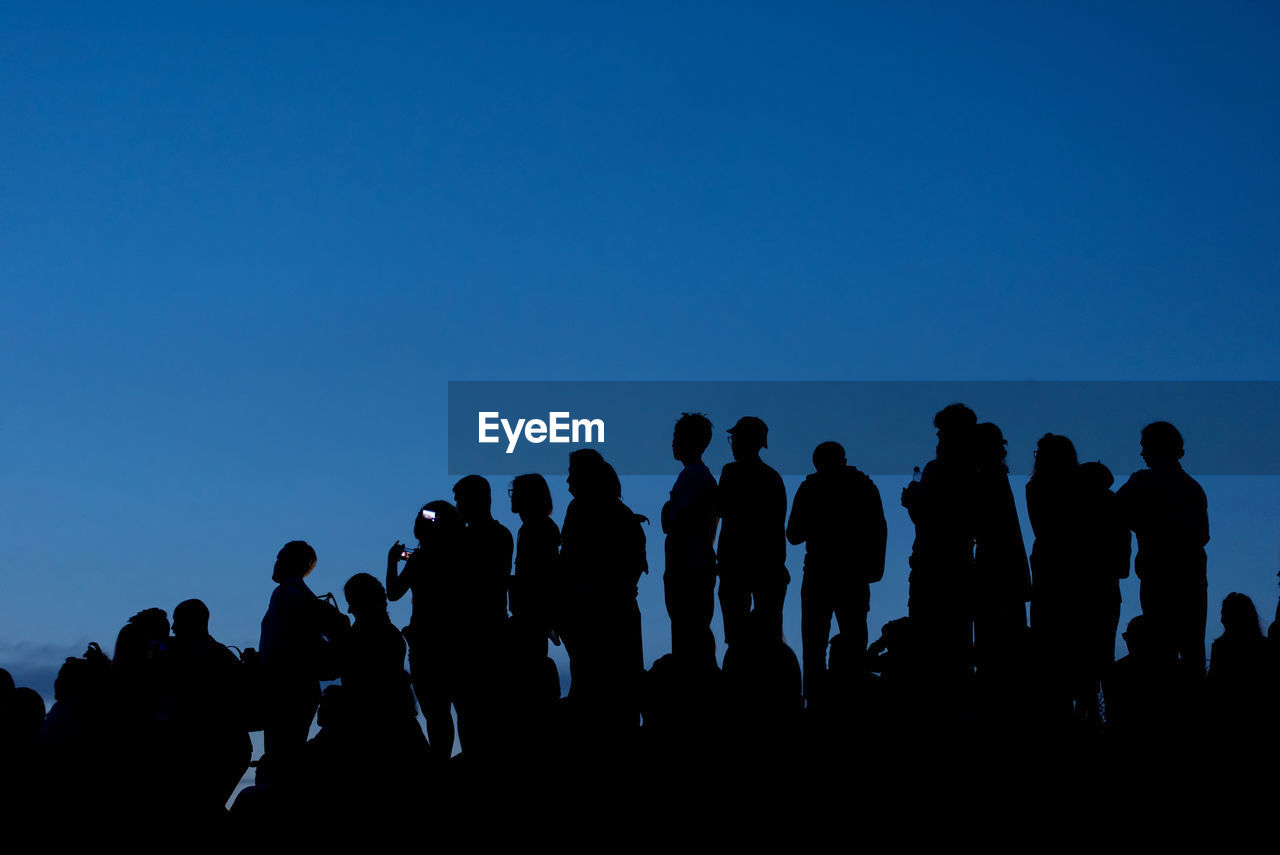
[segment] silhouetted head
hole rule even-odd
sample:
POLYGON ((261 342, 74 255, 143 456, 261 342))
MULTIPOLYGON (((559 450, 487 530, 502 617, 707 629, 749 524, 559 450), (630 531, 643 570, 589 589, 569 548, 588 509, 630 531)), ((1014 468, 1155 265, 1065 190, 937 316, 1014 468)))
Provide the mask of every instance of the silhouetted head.
POLYGON ((1257 639, 1263 638, 1259 617, 1252 601, 1248 596, 1237 592, 1232 592, 1224 599, 1221 610, 1221 621, 1226 634, 1257 639))
POLYGON ((971 434, 977 423, 977 417, 973 410, 961 403, 953 403, 936 413, 933 422, 938 436, 937 453, 939 458, 967 459, 971 456, 970 451, 971 434))
POLYGON ((741 621, 741 629, 734 643, 746 647, 760 649, 781 641, 782 637, 780 630, 766 610, 762 609, 756 609, 749 612, 741 621))
POLYGON ((1148 620, 1145 615, 1140 614, 1131 619, 1122 635, 1130 654, 1139 657, 1147 655, 1152 651, 1152 638, 1148 620))
POLYGON ((1177 462, 1184 456, 1183 438, 1178 430, 1169 422, 1159 421, 1146 425, 1141 434, 1142 457, 1150 467, 1167 466, 1177 462))
POLYGON ((289 579, 304 578, 313 570, 317 562, 317 556, 315 551, 306 541, 289 541, 279 552, 273 570, 272 580, 277 583, 281 583, 289 579))
POLYGON ((414 535, 422 546, 447 541, 461 529, 462 523, 457 510, 451 503, 443 500, 428 502, 415 516, 414 535), (435 516, 430 520, 423 512, 429 512, 435 516))
POLYGON ((15 684, 11 674, 6 669, 0 668, 0 697, 6 696, 14 690, 15 684))
POLYGON ((210 612, 206 605, 199 599, 189 599, 178 604, 174 609, 173 622, 173 633, 176 638, 200 638, 208 635, 208 626, 210 618, 210 612))
POLYGON ((7 698, 4 709, 5 726, 15 735, 31 738, 37 736, 46 713, 45 702, 39 693, 33 689, 25 687, 15 689, 7 698))
POLYGON ((1093 493, 1100 493, 1109 490, 1114 483, 1114 477, 1109 468, 1100 462, 1094 461, 1080 464, 1076 472, 1080 482, 1086 491, 1093 493))
POLYGON ((763 420, 752 416, 743 416, 729 430, 731 448, 735 461, 750 460, 758 458, 760 449, 767 447, 767 426, 763 420))
POLYGON ((847 462, 844 448, 840 443, 833 441, 826 441, 817 446, 812 455, 812 461, 816 471, 820 473, 833 471, 843 468, 847 462))
POLYGON ((170 629, 168 618, 164 610, 156 608, 148 608, 134 615, 118 634, 112 660, 113 667, 129 668, 150 661, 167 642, 170 629))
POLYGON ((595 449, 578 449, 569 455, 569 471, 566 481, 571 495, 588 503, 603 502, 620 495, 620 485, 613 469, 595 449))
POLYGON ((344 596, 348 604, 348 610, 357 621, 366 616, 375 618, 387 615, 387 596, 382 583, 375 577, 367 573, 358 573, 350 578, 344 586, 344 596))
POLYGON ((100 655, 93 660, 80 657, 68 657, 60 668, 54 683, 54 692, 55 700, 61 702, 76 703, 97 697, 104 691, 110 675, 110 665, 105 662, 105 657, 100 655))
POLYGON ((512 482, 509 493, 512 513, 523 516, 538 517, 551 515, 553 509, 552 500, 548 484, 540 474, 531 473, 517 476, 512 482))
POLYGON ((491 518, 491 490, 488 481, 480 475, 468 475, 457 482, 453 489, 458 515, 466 524, 491 518))
POLYGON ((90 681, 90 666, 86 659, 75 657, 68 657, 59 670, 54 683, 54 693, 55 701, 68 702, 75 702, 85 697, 88 693, 88 688, 90 681))
POLYGON ((1078 465, 1076 449, 1070 439, 1064 436, 1047 433, 1038 441, 1035 453, 1031 478, 1062 479, 1073 475, 1078 465))
POLYGON ((704 415, 697 413, 684 413, 676 423, 673 432, 672 449, 674 458, 686 464, 698 460, 711 442, 712 435, 712 424, 704 415))
POLYGON ((1008 467, 1006 463, 1007 451, 1007 443, 999 427, 993 423, 987 422, 976 425, 973 431, 973 440, 974 460, 978 467, 984 470, 998 471, 1008 473, 1008 467))
POLYGON ((865 673, 868 669, 869 664, 865 648, 859 651, 857 643, 846 637, 841 633, 833 637, 830 642, 829 661, 828 669, 833 678, 848 679, 865 673))

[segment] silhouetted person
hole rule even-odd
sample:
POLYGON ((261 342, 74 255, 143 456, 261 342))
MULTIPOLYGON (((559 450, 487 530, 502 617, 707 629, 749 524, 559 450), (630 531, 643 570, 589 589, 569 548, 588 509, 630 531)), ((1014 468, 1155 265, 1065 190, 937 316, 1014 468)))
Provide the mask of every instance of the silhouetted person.
POLYGON ((303 580, 315 569, 317 558, 314 549, 304 541, 289 541, 278 553, 272 576, 277 585, 261 625, 260 651, 268 690, 264 745, 276 773, 285 776, 305 745, 320 696, 319 680, 335 678, 333 644, 350 628, 346 616, 310 590, 303 580))
MULTIPOLYGON (((147 608, 132 616, 118 634, 113 652, 109 684, 110 744, 115 753, 115 761, 121 764, 121 787, 111 794, 116 798, 137 791, 165 775, 169 751, 169 716, 170 692, 167 653, 170 627, 167 615, 161 608, 147 608)), ((172 791, 165 788, 155 793, 158 802, 167 808, 172 791)))
POLYGON ((1133 617, 1122 635, 1128 647, 1129 653, 1114 663, 1104 683, 1104 690, 1108 725, 1121 739, 1123 745, 1145 752, 1156 751, 1167 752, 1172 744, 1184 749, 1193 735, 1190 724, 1194 720, 1192 706, 1195 687, 1190 675, 1194 672, 1179 666, 1174 649, 1153 636, 1150 619, 1146 614, 1133 617))
POLYGON ((812 702, 822 683, 826 668, 826 654, 833 613, 841 631, 854 647, 865 651, 867 643, 866 617, 870 602, 870 584, 883 578, 887 530, 880 494, 873 481, 858 469, 847 464, 843 447, 837 442, 821 442, 811 455, 815 469, 797 489, 785 534, 790 543, 806 545, 801 597, 802 615, 802 653, 804 665, 805 696, 812 702))
POLYGON ((775 628, 769 612, 755 610, 743 620, 740 632, 729 646, 724 656, 723 671, 729 714, 726 719, 735 751, 775 763, 785 752, 794 748, 804 704, 801 667, 795 653, 775 628))
POLYGON ((490 484, 479 475, 469 475, 458 481, 453 488, 458 515, 465 527, 462 535, 460 560, 466 568, 462 578, 470 594, 466 601, 455 604, 467 611, 470 627, 477 639, 491 639, 499 633, 507 615, 507 591, 511 573, 514 542, 510 531, 492 516, 490 484))
POLYGON ((1006 442, 999 428, 991 423, 981 423, 974 430, 974 449, 976 469, 973 498, 975 546, 974 569, 974 634, 976 659, 979 671, 1004 684, 1011 680, 1019 666, 1027 639, 1026 603, 1031 594, 1031 578, 1016 506, 1008 478, 1006 442))
POLYGON ((525 474, 514 478, 510 491, 511 511, 520 516, 521 526, 516 537, 515 568, 510 584, 509 602, 516 643, 528 645, 539 656, 546 656, 548 637, 560 644, 556 631, 557 611, 562 585, 559 570, 560 529, 551 517, 553 508, 549 486, 540 474, 525 474))
POLYGON ((1225 632, 1212 643, 1208 680, 1213 716, 1212 722, 1221 738, 1257 739, 1273 724, 1274 672, 1268 643, 1262 632, 1255 605, 1247 595, 1233 592, 1224 599, 1221 610, 1221 622, 1225 632))
POLYGON ((243 716, 244 686, 240 659, 209 634, 209 610, 201 600, 191 599, 178 604, 173 611, 173 637, 169 645, 168 655, 172 700, 170 718, 173 738, 172 781, 181 791, 189 809, 189 815, 221 816, 224 806, 247 769, 251 758, 252 746, 243 716))
POLYGON ((441 762, 448 760, 453 752, 455 732, 451 708, 465 692, 463 683, 467 661, 466 640, 456 625, 461 613, 455 601, 464 594, 460 578, 465 569, 461 561, 463 525, 454 506, 443 500, 425 504, 415 517, 414 534, 419 546, 410 552, 397 540, 387 554, 386 594, 392 602, 412 591, 412 616, 404 634, 408 642, 413 688, 423 712, 432 757, 441 762), (407 561, 403 571, 398 570, 401 559, 407 561))
POLYGON ((1040 688, 1048 713, 1059 716, 1069 715, 1072 692, 1076 685, 1073 663, 1078 659, 1076 650, 1084 641, 1080 631, 1081 621, 1079 546, 1081 541, 1078 457, 1073 443, 1066 436, 1047 434, 1038 440, 1032 472, 1025 489, 1029 521, 1035 537, 1030 558, 1032 574, 1031 627, 1039 666, 1040 688))
POLYGON ((0 810, 31 828, 39 820, 49 795, 43 785, 44 766, 41 754, 41 726, 46 713, 45 701, 36 690, 26 687, 13 687, 3 693, 4 684, 0 682, 0 737, 0 810))
POLYGON ((678 650, 658 658, 644 677, 644 729, 646 750, 656 753, 656 765, 665 769, 674 765, 699 767, 717 760, 727 715, 738 717, 742 709, 726 705, 722 674, 714 658, 714 638, 699 631, 692 639, 682 640, 678 650))
POLYGON ((460 700, 466 712, 460 709, 459 736, 464 750, 472 757, 487 751, 496 734, 501 714, 498 709, 502 668, 499 661, 507 616, 507 594, 511 576, 514 542, 510 531, 492 517, 490 484, 480 475, 468 475, 453 486, 459 516, 463 523, 460 559, 463 571, 459 579, 462 591, 454 606, 458 611, 456 627, 464 658, 463 694, 460 700))
POLYGON ((786 488, 779 473, 760 459, 760 449, 767 447, 767 427, 761 419, 748 416, 740 419, 729 431, 734 460, 723 467, 716 495, 721 523, 717 554, 717 569, 720 580, 719 596, 726 644, 730 646, 748 614, 754 610, 762 612, 778 634, 782 632, 782 611, 790 576, 785 565, 786 551, 785 531, 787 504, 786 488))
POLYGON ((687 642, 695 644, 697 650, 705 650, 705 641, 696 637, 702 633, 711 634, 710 626, 714 611, 716 574, 714 544, 716 525, 716 481, 701 458, 712 437, 712 425, 703 415, 684 413, 676 423, 673 433, 672 454, 684 465, 662 510, 662 527, 666 536, 664 549, 666 565, 663 578, 666 607, 672 624, 672 650, 677 653, 676 645, 687 642))
POLYGON ((1206 546, 1209 539, 1207 500, 1201 486, 1184 471, 1179 461, 1184 456, 1183 439, 1175 427, 1167 422, 1156 422, 1144 427, 1141 437, 1142 455, 1149 468, 1134 473, 1116 493, 1124 520, 1136 536, 1138 547, 1133 569, 1141 582, 1140 597, 1143 613, 1150 618, 1155 643, 1171 645, 1184 667, 1203 677, 1205 663, 1204 638, 1207 614, 1206 546))
POLYGON ((355 728, 363 731, 364 749, 369 757, 368 767, 377 773, 401 779, 407 776, 406 761, 425 755, 426 743, 416 718, 417 711, 408 674, 405 670, 406 642, 401 632, 392 623, 387 610, 387 598, 382 584, 370 574, 358 573, 344 585, 344 595, 354 620, 351 630, 344 638, 340 652, 340 676, 348 708, 347 713, 355 728))
POLYGON ((935 459, 925 465, 919 481, 910 483, 902 492, 902 502, 914 523, 916 534, 910 558, 909 595, 908 609, 921 644, 932 666, 949 680, 959 679, 970 672, 972 637, 972 586, 974 537, 972 511, 975 477, 971 436, 976 425, 976 416, 968 407, 957 403, 946 407, 933 418, 938 440, 935 459))
POLYGON ((1111 472, 1101 462, 1086 462, 1076 468, 1078 492, 1074 544, 1074 566, 1069 582, 1077 637, 1071 657, 1070 673, 1073 684, 1073 695, 1077 712, 1096 713, 1099 684, 1114 661, 1115 641, 1121 607, 1120 579, 1128 577, 1131 549, 1131 535, 1121 516, 1116 497, 1109 487, 1115 482, 1111 472))
POLYGON ((636 601, 639 577, 648 570, 642 519, 622 502, 620 481, 611 466, 592 448, 570 453, 567 482, 572 499, 567 509, 561 532, 560 559, 565 588, 563 639, 570 657, 571 679, 570 700, 596 727, 632 729, 639 723, 639 681, 644 669, 640 611, 636 601))

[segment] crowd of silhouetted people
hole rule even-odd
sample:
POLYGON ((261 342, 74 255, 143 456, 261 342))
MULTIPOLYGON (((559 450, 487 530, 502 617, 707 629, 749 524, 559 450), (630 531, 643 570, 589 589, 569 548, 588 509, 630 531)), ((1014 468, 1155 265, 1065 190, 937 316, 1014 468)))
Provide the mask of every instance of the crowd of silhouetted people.
POLYGON ((474 474, 454 484, 452 501, 432 500, 414 514, 414 545, 392 544, 383 578, 358 572, 342 588, 346 609, 306 586, 318 556, 306 541, 290 541, 278 552, 258 649, 233 652, 209 635, 210 610, 198 599, 136 613, 120 631, 110 657, 95 644, 59 669, 52 706, 0 670, 0 719, 7 806, 18 816, 62 815, 70 804, 84 821, 160 815, 219 832, 323 822, 325 817, 416 817, 410 835, 431 842, 446 824, 503 825, 550 836, 551 808, 581 812, 634 804, 637 818, 654 791, 664 794, 663 813, 695 805, 743 832, 789 803, 801 823, 854 804, 899 809, 931 799, 1035 798, 1022 791, 1093 794, 1102 780, 1176 787, 1193 776, 1233 775, 1272 746, 1280 683, 1280 629, 1265 634, 1252 600, 1234 592, 1221 605, 1222 633, 1205 656, 1208 519, 1204 491, 1182 468, 1183 442, 1174 425, 1155 421, 1140 433, 1145 467, 1119 487, 1101 462, 1080 462, 1069 438, 1048 433, 1038 441, 1025 501, 1035 544, 1027 556, 1000 429, 957 403, 936 414, 937 456, 914 474, 900 498, 915 527, 906 613, 871 636, 866 623, 873 587, 885 572, 887 525, 879 490, 834 441, 817 445, 808 474, 789 501, 782 477, 762 459, 768 427, 746 416, 728 430, 733 457, 716 479, 701 459, 714 434, 706 416, 685 413, 675 424, 671 452, 683 466, 659 515, 665 542, 664 592, 672 649, 645 670, 638 593, 650 520, 624 504, 618 474, 595 449, 570 453, 567 483, 572 498, 558 527, 547 482, 535 473, 513 479, 508 498, 522 525, 515 536, 492 516, 490 483, 474 474), (786 544, 803 545, 800 657, 783 636, 782 613, 793 578, 786 565, 786 544), (1130 573, 1133 536, 1142 610, 1121 633, 1129 653, 1114 660, 1123 579, 1130 573), (229 801, 251 764, 251 730, 265 739, 254 782, 229 801), (570 669, 567 698, 548 645, 564 645, 570 669), (394 626, 387 605, 410 594, 409 625, 394 626), (719 662, 712 624, 718 597, 725 648, 719 662))

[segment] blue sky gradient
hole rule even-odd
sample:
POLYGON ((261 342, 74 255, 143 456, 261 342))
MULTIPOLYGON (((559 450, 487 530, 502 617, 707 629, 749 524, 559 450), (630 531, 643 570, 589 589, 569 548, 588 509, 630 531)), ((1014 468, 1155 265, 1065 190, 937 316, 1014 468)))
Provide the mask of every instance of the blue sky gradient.
MULTIPOLYGON (((445 403, 448 379, 809 379, 1280 380, 1280 51, 1280 8, 1272 4, 997 4, 581 4, 67 4, 0 9, 0 579, 0 666, 58 660, 93 638, 108 646, 130 613, 198 596, 211 606, 213 633, 228 644, 256 644, 275 553, 286 539, 308 539, 320 553, 313 588, 337 591, 354 571, 380 572, 388 544, 409 534, 414 511, 428 499, 448 497, 445 403)), ((1242 589, 1268 619, 1275 606, 1280 487, 1274 478, 1204 478, 1211 510, 1210 602, 1242 589)), ((889 569, 873 595, 872 628, 903 613, 910 528, 892 480, 881 482, 890 520, 889 569)), ((659 531, 650 529, 652 575, 641 584, 647 659, 667 649, 659 531)), ((628 478, 624 498, 654 519, 678 468, 668 478, 628 478)), ((798 586, 787 603, 787 634, 798 645, 798 586)), ((1121 480, 1141 462, 1134 459, 1108 462, 1121 480)), ((1125 583, 1127 619, 1137 586, 1125 583)))

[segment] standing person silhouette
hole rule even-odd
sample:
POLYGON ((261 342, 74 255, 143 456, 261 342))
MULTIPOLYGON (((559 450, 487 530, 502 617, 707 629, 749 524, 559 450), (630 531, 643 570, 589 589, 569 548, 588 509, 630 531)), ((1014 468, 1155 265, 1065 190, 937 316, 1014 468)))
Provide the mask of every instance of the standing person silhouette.
POLYGON ((916 527, 910 562, 908 613, 918 634, 927 666, 949 679, 960 679, 970 673, 972 638, 972 586, 974 538, 972 508, 975 476, 971 438, 977 422, 973 410, 958 402, 944 408, 933 418, 938 440, 935 459, 926 464, 919 482, 913 482, 903 489, 901 501, 916 527))
POLYGON ((879 491, 871 479, 855 467, 847 465, 844 448, 837 442, 823 442, 816 447, 811 458, 816 469, 797 489, 785 535, 792 544, 806 546, 801 596, 802 618, 802 653, 805 697, 811 701, 823 691, 827 664, 827 650, 833 613, 838 622, 840 632, 856 658, 865 653, 867 645, 866 617, 870 603, 870 585, 883 577, 887 536, 887 527, 879 491))
POLYGON ((636 728, 639 718, 639 688, 644 669, 640 613, 637 600, 639 577, 648 571, 642 518, 621 502, 621 484, 613 468, 593 448, 571 452, 567 481, 572 500, 567 508, 561 534, 560 562, 564 587, 562 638, 570 657, 571 683, 569 699, 591 724, 608 730, 636 728))
POLYGON ((463 523, 460 557, 462 568, 460 597, 456 601, 458 638, 463 647, 464 666, 462 703, 466 708, 467 726, 459 719, 460 738, 465 751, 469 742, 473 758, 479 752, 489 754, 500 727, 502 645, 507 617, 507 596, 511 573, 514 544, 510 531, 492 516, 490 484, 480 475, 468 475, 457 482, 453 489, 459 516, 463 523))
POLYGON ((318 563, 315 550, 305 541, 290 541, 279 551, 271 579, 277 583, 261 625, 260 651, 268 689, 268 707, 264 730, 265 753, 275 771, 287 775, 304 747, 320 697, 320 678, 332 679, 336 660, 332 655, 333 646, 349 629, 349 621, 334 605, 316 596, 303 581, 318 563))
POLYGON ((979 671, 993 677, 1005 688, 1015 675, 1027 631, 1026 604, 1030 597, 1031 577, 1016 506, 1008 478, 1006 441, 997 425, 983 422, 975 427, 974 442, 976 472, 974 504, 975 527, 974 588, 973 592, 975 653, 979 671))
POLYGON ((1072 677, 1076 711, 1085 710, 1086 718, 1097 713, 1096 697, 1101 683, 1114 662, 1116 635, 1121 608, 1120 580, 1128 576, 1131 551, 1131 533, 1121 518, 1115 493, 1110 489, 1115 480, 1109 469, 1100 462, 1087 462, 1077 466, 1078 498, 1074 568, 1071 600, 1075 605, 1077 634, 1070 672, 1072 677))
POLYGON ((1202 487, 1181 468, 1180 460, 1184 456, 1183 437, 1171 423, 1161 421, 1146 425, 1141 434, 1142 457, 1148 468, 1135 472, 1116 494, 1123 518, 1136 537, 1138 547, 1133 568, 1140 581, 1140 597, 1143 613, 1148 617, 1154 643, 1169 646, 1177 653, 1179 663, 1191 674, 1205 675, 1205 634, 1207 615, 1206 545, 1209 540, 1207 501, 1202 487))
POLYGON ((522 523, 516 537, 515 572, 510 582, 509 601, 516 642, 541 656, 546 656, 548 638, 560 644, 556 629, 556 610, 560 592, 559 563, 560 529, 551 517, 553 507, 549 486, 540 474, 524 474, 514 478, 509 493, 512 512, 518 514, 522 523))
MULTIPOLYGON (((681 655, 686 647, 691 651, 708 649, 705 638, 711 635, 710 625, 714 614, 716 569, 714 545, 716 526, 716 481, 701 458, 712 438, 712 425, 704 415, 684 413, 676 423, 673 433, 672 448, 673 457, 684 465, 662 510, 662 527, 666 537, 664 550, 666 565, 663 578, 666 607, 671 621, 672 651, 681 655)), ((714 658, 714 639, 709 647, 714 658)))
POLYGON ((431 757, 440 762, 447 761, 452 754, 455 737, 454 721, 450 709, 464 692, 460 687, 464 666, 456 623, 458 616, 455 603, 459 595, 459 578, 463 570, 460 562, 462 523, 453 505, 446 501, 438 500, 425 504, 415 517, 414 534, 419 546, 411 552, 397 540, 387 554, 386 593, 389 601, 398 601, 407 592, 412 592, 412 615, 404 634, 408 644, 412 684, 424 717, 431 757), (398 570, 401 559, 406 562, 403 571, 398 570))
POLYGON ((1075 649, 1082 641, 1078 631, 1080 610, 1077 593, 1079 546, 1079 497, 1078 456, 1073 443, 1065 436, 1048 433, 1038 441, 1032 471, 1024 490, 1029 520, 1034 536, 1030 562, 1032 572, 1031 625, 1039 671, 1039 688, 1048 713, 1061 716, 1068 714, 1073 681, 1072 670, 1075 649))
POLYGON ((728 431, 734 460, 723 467, 716 495, 721 524, 717 555, 717 571, 720 578, 719 594, 726 645, 732 645, 748 614, 754 610, 762 613, 762 619, 781 639, 783 605, 790 576, 785 565, 787 493, 780 475, 760 458, 760 450, 767 447, 767 425, 759 418, 748 416, 742 418, 728 431))

